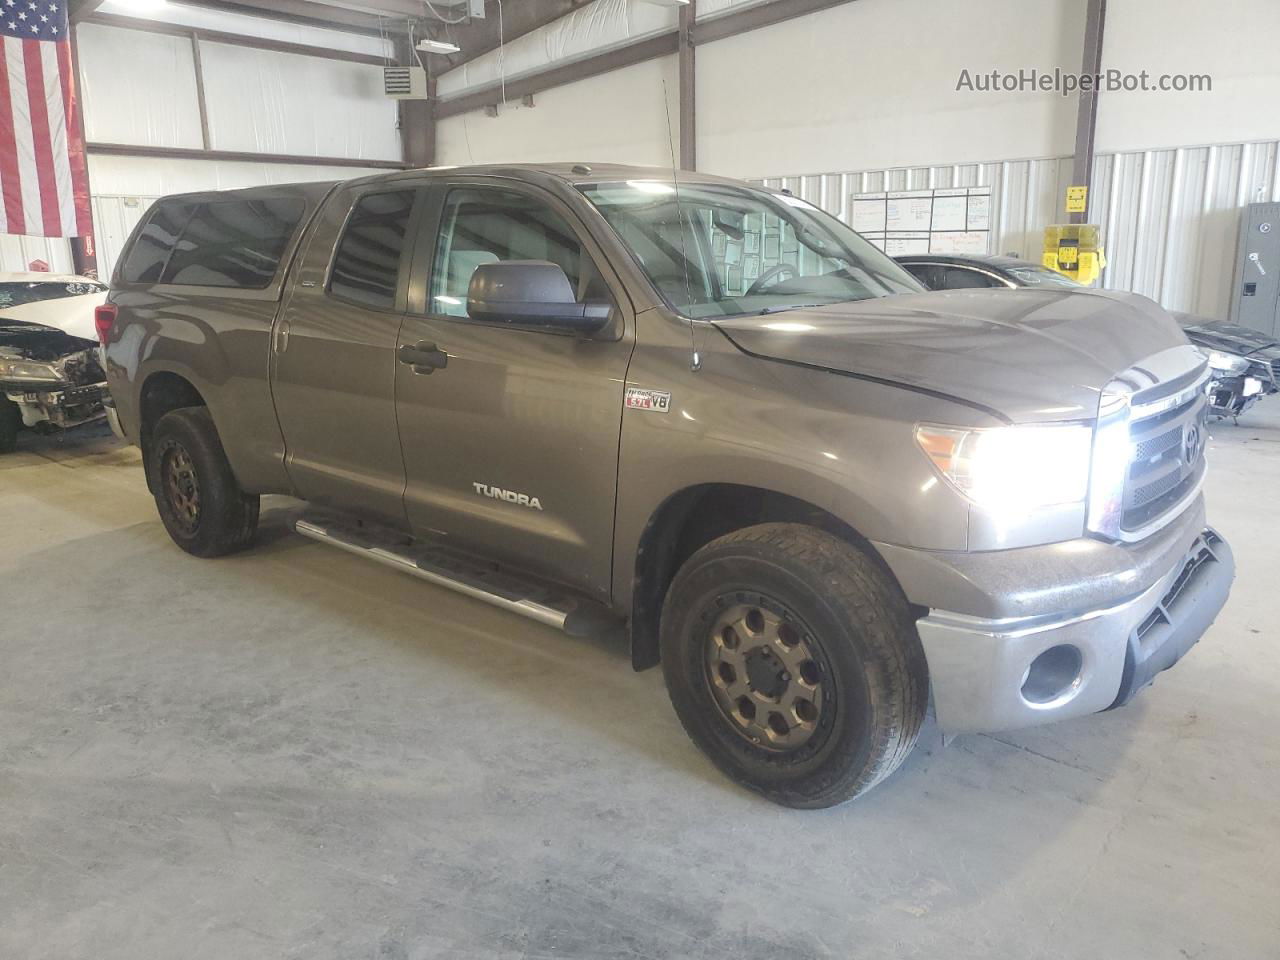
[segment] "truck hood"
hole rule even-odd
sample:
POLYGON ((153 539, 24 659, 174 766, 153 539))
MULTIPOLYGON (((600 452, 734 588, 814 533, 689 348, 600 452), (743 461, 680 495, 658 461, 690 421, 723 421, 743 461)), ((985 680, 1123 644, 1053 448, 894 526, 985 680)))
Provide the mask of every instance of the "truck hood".
POLYGON ((1254 329, 1190 314, 1173 312, 1172 315, 1192 342, 1198 345, 1236 355, 1250 357, 1267 362, 1280 359, 1280 342, 1274 337, 1254 329))
POLYGON ((738 347, 751 355, 882 381, 953 398, 1016 423, 1092 418, 1097 414, 1101 389, 1121 371, 1162 350, 1187 343, 1176 322, 1152 300, 1133 294, 1096 291, 1005 289, 927 292, 795 310, 774 314, 717 319, 712 322, 738 347))

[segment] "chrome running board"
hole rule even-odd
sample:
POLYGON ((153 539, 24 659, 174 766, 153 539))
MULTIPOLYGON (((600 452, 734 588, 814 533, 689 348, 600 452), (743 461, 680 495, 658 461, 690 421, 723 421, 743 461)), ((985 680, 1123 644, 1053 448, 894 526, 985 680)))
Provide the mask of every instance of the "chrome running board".
POLYGON ((618 621, 603 605, 520 578, 476 557, 416 541, 378 528, 341 520, 302 518, 294 523, 296 532, 306 537, 374 561, 429 582, 577 636, 586 636, 617 625, 618 621))

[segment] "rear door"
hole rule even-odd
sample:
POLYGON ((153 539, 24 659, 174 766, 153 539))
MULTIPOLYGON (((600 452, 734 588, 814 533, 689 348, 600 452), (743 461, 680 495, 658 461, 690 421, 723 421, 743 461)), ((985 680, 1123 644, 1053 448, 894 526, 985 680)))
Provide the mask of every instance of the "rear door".
POLYGON ((406 306, 407 267, 423 191, 413 184, 380 182, 339 189, 322 210, 296 272, 292 288, 273 335, 273 396, 286 447, 286 466, 292 483, 302 497, 404 524, 403 494, 405 474, 395 414, 396 345, 406 306))
POLYGON ((401 331, 401 347, 446 355, 446 365, 433 368, 397 364, 396 402, 407 477, 405 504, 411 526, 417 534, 439 537, 605 598, 609 592, 618 449, 625 377, 635 335, 630 303, 617 278, 569 205, 541 189, 513 181, 472 178, 441 184, 432 190, 431 213, 424 218, 414 266, 412 309, 401 331), (548 260, 562 266, 581 302, 611 302, 615 310, 608 335, 590 339, 472 321, 467 314, 467 290, 478 265, 503 260, 548 260))

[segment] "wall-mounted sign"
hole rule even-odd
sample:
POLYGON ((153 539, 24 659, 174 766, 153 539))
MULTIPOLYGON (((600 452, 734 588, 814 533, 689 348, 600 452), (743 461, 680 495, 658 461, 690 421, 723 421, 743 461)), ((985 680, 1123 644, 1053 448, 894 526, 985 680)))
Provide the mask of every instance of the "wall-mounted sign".
POLYGON ((1066 191, 1066 202, 1065 207, 1067 213, 1085 213, 1087 209, 1088 186, 1069 186, 1066 191))

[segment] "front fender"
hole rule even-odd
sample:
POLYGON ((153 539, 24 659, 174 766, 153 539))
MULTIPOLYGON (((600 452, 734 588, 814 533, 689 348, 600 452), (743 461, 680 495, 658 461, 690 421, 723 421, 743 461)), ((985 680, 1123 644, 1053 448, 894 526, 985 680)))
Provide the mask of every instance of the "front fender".
POLYGON ((646 526, 670 497, 699 484, 739 484, 787 495, 831 513, 867 539, 944 550, 964 550, 967 546, 969 504, 953 490, 940 482, 913 440, 914 425, 923 419, 978 426, 995 424, 970 407, 883 384, 748 356, 710 325, 698 325, 700 369, 691 369, 689 332, 673 319, 653 313, 641 317, 640 340, 628 374, 628 385, 671 393, 669 410, 623 408, 613 579, 615 604, 629 610, 637 554, 646 526))

